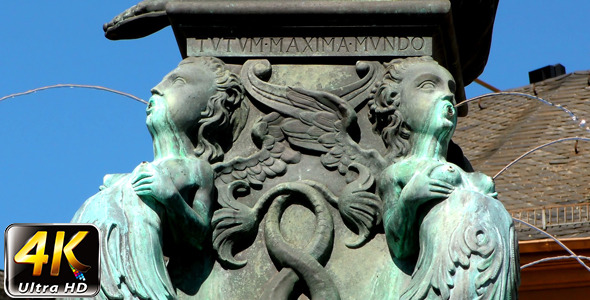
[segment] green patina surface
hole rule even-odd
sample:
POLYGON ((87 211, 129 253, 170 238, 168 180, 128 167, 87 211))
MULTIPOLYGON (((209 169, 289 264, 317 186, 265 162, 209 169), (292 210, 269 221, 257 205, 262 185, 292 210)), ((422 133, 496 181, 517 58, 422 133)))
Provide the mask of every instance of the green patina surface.
POLYGON ((87 200, 72 221, 97 224, 103 234, 102 255, 102 287, 99 298, 268 299, 289 299, 300 294, 317 299, 474 299, 484 294, 493 299, 514 299, 518 282, 517 246, 511 217, 497 199, 492 179, 482 173, 472 172, 467 160, 448 161, 449 144, 457 123, 454 94, 456 85, 451 74, 429 57, 394 59, 379 69, 377 64, 361 66, 361 71, 371 75, 354 84, 353 68, 335 66, 328 68, 278 66, 267 83, 256 76, 267 77, 272 65, 253 62, 243 66, 240 77, 228 71, 219 60, 211 58, 188 58, 154 87, 147 109, 147 125, 154 142, 154 161, 141 163, 132 173, 107 175, 99 193, 87 200), (353 126, 373 127, 383 140, 381 146, 364 131, 361 140, 374 145, 384 154, 356 145, 353 126), (252 156, 242 157, 256 148, 232 146, 253 143, 240 130, 251 127, 261 149, 252 156), (352 87, 374 86, 365 93, 350 93, 337 88, 345 83, 352 87), (295 149, 321 150, 328 145, 323 156, 295 149), (258 104, 244 102, 245 89, 258 104), (263 112, 262 104, 282 113, 263 112), (319 87, 351 98, 318 91, 319 87), (245 118, 248 104, 252 116, 245 118), (371 101, 354 100, 359 95, 371 101), (292 83, 309 89, 287 86, 292 83), (226 182, 223 174, 234 177, 226 182))
MULTIPOLYGON (((154 161, 140 163, 131 173, 106 175, 100 192, 86 201, 72 221, 97 224, 102 233, 102 286, 99 299, 306 299, 515 299, 519 282, 517 247, 512 220, 499 201, 490 177, 475 172, 451 139, 457 124, 456 96, 462 94, 462 81, 429 57, 395 58, 388 63, 374 59, 353 64, 350 52, 349 57, 341 65, 332 57, 325 65, 321 58, 310 61, 277 58, 232 60, 244 64, 228 65, 213 57, 187 58, 154 88, 147 109, 147 125, 153 139, 154 161)), ((224 25, 237 29, 245 16, 232 5, 195 1, 145 0, 127 10, 105 25, 106 36, 112 39, 144 37, 172 23, 180 33, 199 34, 199 38, 221 41, 224 25), (219 14, 240 17, 233 20, 211 18, 216 37, 200 33, 205 24, 187 18, 201 9, 209 5, 219 14)), ((454 22, 471 22, 469 1, 392 1, 393 6, 362 6, 345 2, 374 2, 365 0, 308 2, 335 19, 318 20, 312 36, 322 36, 328 28, 345 37, 348 32, 329 22, 337 19, 349 22, 346 14, 380 16, 379 7, 387 7, 389 15, 406 14, 425 19, 449 13, 452 5, 454 22), (342 9, 333 9, 336 2, 342 2, 342 9)), ((308 14, 307 2, 289 2, 285 10, 264 1, 233 1, 248 9, 264 2, 265 12, 255 22, 261 32, 303 20, 301 16, 286 12, 299 7, 308 14), (264 25, 264 17, 273 17, 277 24, 264 25)), ((471 80, 481 68, 475 63, 488 56, 475 51, 462 57, 463 71, 471 80)), ((426 53, 401 56, 430 54, 442 63, 459 68, 440 56, 442 44, 438 40, 426 53)), ((493 16, 498 1, 491 1, 489 8, 479 7, 478 15, 493 16)), ((485 42, 466 43, 463 39, 458 50, 470 52, 470 46, 486 48, 485 42)), ((491 24, 493 17, 473 23, 474 32, 491 24)), ((464 37, 473 33, 465 26, 454 29, 464 37)), ((371 27, 370 20, 358 19, 361 23, 371 27)), ((370 30, 361 36, 374 36, 370 30)))
POLYGON ((73 223, 93 223, 98 226, 102 234, 101 257, 102 269, 100 298, 149 298, 153 299, 176 298, 177 290, 193 293, 210 272, 212 265, 209 241, 215 188, 213 184, 214 174, 209 161, 219 160, 223 154, 220 146, 210 134, 228 128, 227 133, 231 134, 229 123, 226 119, 231 112, 230 108, 239 108, 242 97, 240 85, 235 76, 227 71, 220 60, 208 58, 190 58, 185 60, 153 89, 146 111, 146 124, 153 138, 154 158, 153 162, 142 162, 129 174, 107 175, 99 193, 87 200, 72 219, 73 223))

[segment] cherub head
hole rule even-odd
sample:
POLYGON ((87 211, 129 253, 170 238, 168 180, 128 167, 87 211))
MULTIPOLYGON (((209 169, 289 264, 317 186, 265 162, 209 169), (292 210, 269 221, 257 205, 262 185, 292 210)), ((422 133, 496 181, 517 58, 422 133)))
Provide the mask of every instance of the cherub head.
POLYGON ((212 162, 222 161, 224 153, 238 137, 239 133, 244 127, 248 111, 248 107, 244 100, 244 88, 237 75, 229 71, 220 59, 209 57, 189 57, 180 62, 177 68, 170 72, 157 86, 152 89, 152 96, 148 104, 146 122, 151 133, 154 138, 163 132, 170 131, 176 135, 185 134, 195 147, 195 155, 212 162))
POLYGON ((377 83, 377 88, 372 92, 369 104, 370 108, 370 117, 374 130, 380 134, 388 149, 398 156, 404 156, 410 149, 410 136, 417 132, 435 135, 443 135, 449 139, 455 129, 457 114, 454 105, 455 83, 451 74, 430 57, 413 57, 402 59, 395 59, 385 65, 386 72, 381 82, 377 83))

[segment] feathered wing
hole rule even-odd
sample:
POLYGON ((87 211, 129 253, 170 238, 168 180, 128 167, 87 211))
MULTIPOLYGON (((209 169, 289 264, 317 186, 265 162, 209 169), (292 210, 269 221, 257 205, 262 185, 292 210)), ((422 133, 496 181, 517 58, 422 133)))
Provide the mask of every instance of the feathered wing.
POLYGON ((354 162, 367 166, 370 170, 379 172, 385 167, 385 162, 379 153, 372 149, 364 149, 350 136, 349 131, 352 125, 356 125, 357 117, 353 104, 358 106, 362 102, 368 88, 372 83, 376 73, 374 65, 359 64, 370 71, 363 79, 348 86, 335 90, 344 96, 341 97, 332 93, 271 84, 260 79, 268 76, 271 69, 270 63, 265 60, 252 60, 245 63, 241 73, 246 90, 252 95, 253 99, 283 115, 285 119, 279 126, 289 144, 298 148, 315 151, 321 153, 321 163, 330 170, 338 169, 341 174, 346 174, 349 166, 354 162))
POLYGON ((420 229, 420 254, 409 285, 400 299, 495 299, 516 299, 519 282, 518 271, 518 246, 511 217, 497 200, 490 197, 477 197, 477 193, 465 193, 453 196, 434 207, 424 219, 420 229))
POLYGON ((288 145, 283 134, 280 129, 280 125, 283 119, 278 113, 271 113, 258 120, 253 127, 252 132, 253 139, 260 149, 253 154, 246 157, 236 157, 228 161, 214 164, 213 167, 217 177, 227 184, 237 180, 246 181, 251 187, 259 189, 267 178, 273 178, 285 174, 288 164, 294 164, 299 162, 300 158, 300 153, 291 149, 288 145))
POLYGON ((235 269, 243 267, 248 262, 235 259, 232 253, 242 246, 251 244, 255 239, 259 223, 259 208, 252 208, 236 200, 233 194, 240 189, 248 191, 250 188, 261 189, 265 179, 285 175, 288 164, 298 163, 300 159, 300 153, 290 148, 280 127, 284 119, 280 114, 273 112, 257 120, 252 129, 252 138, 258 148, 256 152, 246 157, 236 157, 228 161, 212 165, 217 176, 222 182, 218 187, 218 203, 222 207, 215 212, 212 219, 213 233, 213 247, 217 253, 218 261, 226 268, 235 269))
MULTIPOLYGON (((339 196, 328 196, 332 193, 320 184, 313 186, 322 191, 339 209, 343 218, 352 230, 358 234, 359 238, 346 244, 352 248, 359 247, 369 239, 373 230, 381 221, 380 217, 381 201, 373 192, 374 186, 374 178, 386 165, 384 160, 378 152, 372 149, 364 149, 349 134, 350 127, 358 125, 355 108, 365 101, 381 64, 375 63, 361 62, 357 64, 357 71, 366 73, 360 80, 349 85, 333 90, 334 93, 271 84, 261 79, 269 77, 271 70, 270 62, 263 60, 250 60, 245 63, 241 72, 243 83, 253 100, 259 102, 274 111, 263 118, 271 120, 268 127, 262 126, 260 132, 268 132, 282 152, 295 151, 293 149, 304 149, 318 153, 323 166, 330 170, 337 170, 343 175, 353 172, 358 173, 357 180, 349 183, 339 196)), ((234 179, 243 179, 246 174, 252 175, 253 171, 243 170, 247 165, 242 164, 234 179)), ((347 176, 348 181, 355 176, 347 176)), ((260 177, 266 176, 260 173, 260 177)))
MULTIPOLYGON (((270 108, 272 112, 263 117, 253 126, 252 137, 259 150, 247 157, 237 157, 226 162, 218 163, 213 166, 218 178, 227 185, 219 188, 218 201, 221 208, 215 212, 212 221, 213 229, 213 246, 218 254, 218 261, 227 268, 241 268, 247 262, 236 260, 233 255, 238 247, 252 242, 255 237, 260 219, 261 206, 250 207, 236 200, 233 195, 238 189, 261 188, 265 179, 283 175, 286 171, 288 164, 299 163, 300 155, 296 148, 320 152, 322 165, 331 170, 338 169, 342 175, 351 170, 360 174, 358 178, 347 186, 339 198, 332 194, 332 203, 337 205, 343 217, 360 237, 349 243, 348 247, 359 247, 369 239, 372 231, 380 221, 381 200, 373 193, 368 190, 373 188, 373 176, 370 172, 380 172, 386 164, 378 151, 363 149, 348 133, 349 127, 357 122, 354 108, 363 103, 381 65, 377 63, 357 63, 357 71, 365 73, 361 80, 335 90, 340 96, 330 93, 270 84, 260 79, 269 75, 271 70, 270 63, 265 60, 249 60, 242 67, 241 78, 252 99, 270 108)), ((327 188, 323 188, 313 186, 328 194, 327 188)))

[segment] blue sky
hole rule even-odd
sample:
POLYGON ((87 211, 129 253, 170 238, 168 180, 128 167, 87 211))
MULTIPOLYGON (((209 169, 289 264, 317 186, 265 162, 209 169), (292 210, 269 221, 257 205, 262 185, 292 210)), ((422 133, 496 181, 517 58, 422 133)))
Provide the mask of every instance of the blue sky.
MULTIPOLYGON (((145 105, 117 95, 99 91, 66 88, 45 91, 0 102, 0 227, 3 231, 11 223, 67 223, 81 204, 97 191, 105 174, 129 172, 142 161, 152 159, 151 139, 145 127, 145 105)), ((149 90, 169 71, 181 60, 172 31, 168 28, 143 39, 127 41, 110 41, 103 37, 102 24, 138 1, 40 1, 4 1, 0 16, 0 97, 34 88, 61 83, 69 83, 99 85, 127 92, 145 99, 150 98, 149 90)), ((568 72, 590 69, 590 39, 587 35, 587 15, 590 10, 590 1, 501 0, 497 15, 491 52, 487 67, 480 78, 501 89, 507 89, 528 84, 528 71, 551 64, 562 63, 568 72)), ((468 98, 486 93, 485 89, 473 84, 467 88, 468 98)), ((0 269, 5 269, 2 259, 0 269)), ((4 244, 0 243, 2 254, 4 244)))

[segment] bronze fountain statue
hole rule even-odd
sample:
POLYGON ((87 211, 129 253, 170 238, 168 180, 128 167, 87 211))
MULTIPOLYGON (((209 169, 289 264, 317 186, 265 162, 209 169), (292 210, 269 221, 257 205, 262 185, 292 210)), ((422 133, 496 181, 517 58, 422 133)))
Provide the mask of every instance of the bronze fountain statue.
POLYGON ((132 173, 107 175, 100 192, 86 201, 72 222, 97 224, 102 234, 102 288, 98 298, 107 299, 307 299, 516 299, 519 281, 518 250, 512 219, 499 201, 492 178, 474 171, 458 145, 451 141, 459 116, 468 113, 455 107, 463 98, 463 85, 476 77, 487 60, 486 42, 471 44, 465 38, 479 29, 484 39, 490 35, 497 1, 475 4, 462 0, 392 1, 288 1, 278 4, 268 1, 178 1, 145 0, 122 13, 104 26, 108 39, 139 38, 172 24, 184 60, 153 89, 147 110, 147 124, 154 141, 154 161, 141 163, 132 173), (462 24, 476 16, 471 27, 455 26, 452 21, 462 24), (479 14, 464 14, 473 5, 479 14))

